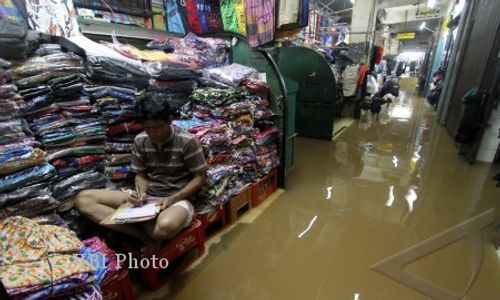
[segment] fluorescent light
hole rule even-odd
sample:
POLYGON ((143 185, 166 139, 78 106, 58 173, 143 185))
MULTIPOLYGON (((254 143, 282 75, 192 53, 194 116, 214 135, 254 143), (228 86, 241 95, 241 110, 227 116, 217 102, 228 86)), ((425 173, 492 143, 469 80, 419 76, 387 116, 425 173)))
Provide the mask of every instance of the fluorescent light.
POLYGON ((355 0, 350 0, 350 1, 353 5, 355 2, 355 0))
POLYGON ((436 1, 434 0, 428 0, 427 7, 431 8, 435 8, 434 7, 436 3, 436 1))
POLYGON ((424 21, 420 26, 419 29, 422 30, 425 28, 426 24, 424 21))

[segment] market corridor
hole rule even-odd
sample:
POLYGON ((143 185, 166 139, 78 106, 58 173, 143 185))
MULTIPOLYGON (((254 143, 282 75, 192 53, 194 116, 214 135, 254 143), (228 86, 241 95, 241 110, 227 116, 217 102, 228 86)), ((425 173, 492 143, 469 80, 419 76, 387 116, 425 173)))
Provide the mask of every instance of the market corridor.
MULTIPOLYGON (((436 122, 434 112, 426 106, 424 99, 417 97, 410 92, 414 82, 403 79, 402 85, 406 90, 386 113, 382 112, 378 121, 357 121, 332 142, 301 138, 298 142, 295 168, 290 175, 289 189, 280 195, 263 213, 250 223, 238 224, 209 247, 207 256, 190 271, 179 276, 157 292, 139 291, 139 299, 162 299, 191 300, 195 299, 240 300, 291 299, 418 300, 431 298, 370 268, 376 263, 434 236, 491 208, 500 208, 499 190, 491 178, 499 170, 498 166, 478 163, 471 166, 459 155, 448 132, 436 122)), ((475 255, 468 241, 463 239, 408 264, 404 270, 427 280, 453 294, 462 295, 474 274, 475 255)), ((467 294, 471 300, 492 299, 500 295, 500 262, 491 241, 492 224, 483 231, 483 261, 478 277, 467 294)))

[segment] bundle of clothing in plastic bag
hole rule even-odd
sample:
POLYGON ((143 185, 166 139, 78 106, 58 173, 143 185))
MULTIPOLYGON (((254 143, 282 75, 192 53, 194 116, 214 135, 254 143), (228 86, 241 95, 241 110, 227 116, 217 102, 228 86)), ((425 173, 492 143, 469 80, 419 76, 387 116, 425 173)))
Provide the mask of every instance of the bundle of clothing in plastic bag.
POLYGON ((56 173, 54 167, 46 162, 46 152, 41 149, 41 144, 34 137, 26 121, 22 116, 23 109, 25 109, 26 104, 17 87, 11 80, 11 71, 9 62, 0 59, 0 72, 1 76, 0 95, 0 148, 0 219, 18 215, 29 217, 39 215, 56 208, 59 203, 52 196, 48 180, 56 173))
POLYGON ((207 184, 204 189, 208 194, 210 205, 220 205, 242 190, 247 185, 256 181, 259 177, 267 174, 280 163, 277 151, 272 151, 271 144, 276 142, 279 133, 272 120, 274 113, 269 107, 266 84, 255 79, 256 70, 238 65, 230 65, 219 69, 224 73, 225 79, 215 76, 203 87, 196 89, 190 97, 192 104, 189 119, 177 120, 173 123, 198 137, 205 149, 207 161, 209 168, 207 172, 207 184), (261 162, 259 166, 259 157, 256 151, 260 147, 270 150, 261 152, 261 162), (231 68, 235 68, 233 73, 225 72, 231 68), (242 69, 251 71, 245 73, 242 69))
POLYGON ((103 175, 103 153, 80 151, 81 147, 87 146, 96 147, 102 146, 105 136, 105 128, 96 108, 83 93, 85 78, 82 58, 70 52, 64 52, 60 45, 52 44, 42 44, 32 57, 13 70, 13 77, 26 104, 23 113, 35 135, 49 155, 48 161, 56 168, 56 174, 51 180, 51 188, 54 196, 58 201, 63 202, 73 197, 82 190, 90 188, 102 188, 107 184, 103 175))
POLYGON ((116 269, 116 263, 107 255, 108 251, 101 245, 96 246, 95 241, 89 241, 84 244, 77 238, 76 234, 67 228, 51 225, 41 225, 33 220, 22 217, 13 217, 0 221, 0 246, 5 250, 0 253, 0 275, 1 281, 9 297, 13 299, 94 299, 99 300, 103 298, 100 289, 100 285, 107 276, 109 270, 116 269))
POLYGON ((226 63, 229 47, 227 43, 223 39, 205 38, 201 38, 189 32, 184 38, 174 38, 164 41, 152 41, 147 45, 147 49, 162 50, 169 53, 170 61, 173 62, 188 64, 194 67, 198 67, 202 68, 219 66, 226 63))
POLYGON ((135 116, 134 101, 138 90, 132 86, 99 85, 95 82, 91 85, 86 85, 84 89, 86 95, 94 101, 99 114, 103 119, 105 130, 105 172, 106 177, 119 185, 125 185, 130 183, 133 176, 130 169, 131 159, 131 152, 133 147, 135 136, 143 130, 143 126, 134 120, 135 116))

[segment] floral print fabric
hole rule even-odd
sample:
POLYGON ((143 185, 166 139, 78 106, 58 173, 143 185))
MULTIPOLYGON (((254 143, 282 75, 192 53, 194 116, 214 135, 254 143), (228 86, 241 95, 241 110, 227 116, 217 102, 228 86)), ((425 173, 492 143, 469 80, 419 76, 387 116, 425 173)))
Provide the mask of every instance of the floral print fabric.
POLYGON ((5 265, 39 260, 45 257, 51 253, 77 252, 83 245, 74 232, 68 229, 51 225, 40 225, 26 218, 20 217, 11 217, 0 223, 0 246, 2 251, 0 251, 0 265, 5 265))

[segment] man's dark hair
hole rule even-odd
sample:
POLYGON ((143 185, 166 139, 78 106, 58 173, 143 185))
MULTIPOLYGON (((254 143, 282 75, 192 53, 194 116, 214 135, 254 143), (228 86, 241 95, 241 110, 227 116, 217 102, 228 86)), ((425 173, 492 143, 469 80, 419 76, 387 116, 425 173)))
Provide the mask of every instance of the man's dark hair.
POLYGON ((160 120, 167 121, 172 114, 170 106, 166 97, 161 96, 161 94, 148 92, 141 95, 136 99, 135 106, 136 118, 138 122, 143 122, 149 119, 160 120))

